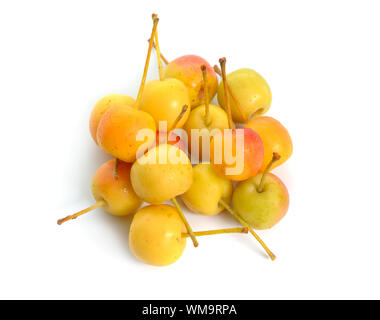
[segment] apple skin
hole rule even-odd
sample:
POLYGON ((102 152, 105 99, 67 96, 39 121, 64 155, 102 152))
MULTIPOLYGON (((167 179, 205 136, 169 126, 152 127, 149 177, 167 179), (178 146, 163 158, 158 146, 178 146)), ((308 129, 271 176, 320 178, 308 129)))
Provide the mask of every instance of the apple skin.
POLYGON ((263 172, 272 159, 272 156, 274 152, 280 155, 280 159, 272 164, 271 169, 279 166, 289 159, 292 154, 293 150, 293 146, 291 138, 286 128, 277 120, 271 117, 263 116, 250 120, 245 127, 253 130, 259 135, 263 142, 264 146, 264 155, 263 162, 261 167, 260 172, 263 172))
POLYGON ((181 195, 181 198, 187 207, 192 211, 201 214, 210 216, 215 215, 224 210, 224 207, 219 204, 219 202, 222 198, 226 203, 230 203, 232 195, 233 186, 231 181, 215 173, 210 163, 201 163, 193 167, 193 183, 188 191, 181 195))
MULTIPOLYGON (((218 129, 222 131, 229 128, 228 117, 226 113, 223 109, 218 106, 209 103, 210 124, 206 125, 205 120, 205 105, 201 105, 192 109, 189 117, 186 123, 183 128, 186 131, 188 138, 189 153, 197 159, 205 161, 209 161, 208 158, 203 159, 202 154, 203 148, 202 141, 202 137, 199 137, 198 144, 199 148, 197 150, 194 146, 193 150, 191 142, 192 138, 191 131, 193 129, 207 129, 205 136, 206 140, 209 139, 211 142, 211 136, 209 133, 214 129, 218 129)), ((211 150, 206 150, 205 152, 208 156, 211 150)))
MULTIPOLYGON (((262 115, 267 112, 270 107, 272 99, 271 89, 263 77, 255 71, 247 68, 239 69, 230 73, 226 77, 227 81, 232 91, 239 102, 247 120, 256 111, 260 110, 258 114, 262 115)), ((229 93, 230 97, 230 103, 233 121, 243 124, 244 120, 235 102, 229 93)), ((217 94, 219 105, 225 109, 225 99, 223 82, 219 86, 217 94)))
POLYGON ((92 192, 96 201, 105 201, 104 209, 109 213, 116 216, 122 216, 131 214, 137 211, 137 209, 142 205, 142 200, 137 196, 132 187, 130 177, 131 164, 120 161, 117 168, 118 179, 114 177, 114 173, 115 159, 111 159, 102 165, 96 172, 93 177, 92 184, 92 192))
POLYGON ((157 129, 159 129, 159 121, 166 121, 167 129, 168 131, 177 128, 180 128, 184 125, 188 118, 190 113, 190 107, 189 107, 175 127, 175 128, 173 126, 176 120, 181 113, 184 105, 190 106, 189 89, 180 81, 176 79, 166 79, 164 80, 153 80, 146 83, 144 89, 138 108, 140 110, 149 113, 155 120, 157 129))
MULTIPOLYGON (((137 141, 136 137, 139 131, 143 129, 149 129, 154 132, 156 132, 156 127, 155 122, 151 115, 143 111, 127 106, 114 105, 105 112, 99 123, 97 131, 97 140, 98 144, 104 151, 121 160, 127 162, 135 162, 137 152, 141 145, 145 143, 144 141, 137 141)), ((153 145, 156 137, 148 138, 147 144, 153 145)))
POLYGON ((208 81, 209 100, 211 101, 215 95, 218 87, 218 80, 215 72, 208 62, 204 59, 195 55, 184 55, 170 62, 164 69, 164 79, 174 78, 183 82, 189 91, 192 108, 198 106, 202 103, 204 103, 204 93, 203 78, 201 68, 202 64, 206 66, 208 81))
POLYGON ((233 193, 232 202, 235 211, 249 224, 255 229, 261 230, 270 228, 277 224, 286 214, 289 206, 289 195, 286 187, 282 181, 278 177, 269 172, 265 178, 263 192, 259 193, 257 190, 261 180, 262 174, 259 174, 245 181, 239 182, 233 193))
POLYGON ((244 135, 244 150, 243 148, 244 158, 243 171, 239 174, 231 175, 227 174, 227 168, 234 168, 236 165, 236 161, 231 164, 228 163, 228 159, 225 159, 224 154, 224 146, 227 135, 232 135, 232 149, 235 153, 236 148, 237 134, 236 130, 225 130, 222 134, 222 139, 216 139, 216 136, 212 138, 210 146, 210 159, 215 171, 221 175, 233 181, 243 181, 257 174, 262 164, 264 150, 262 141, 258 134, 251 129, 247 128, 242 128, 244 135), (214 150, 223 150, 222 159, 222 163, 216 163, 214 150))
POLYGON ((91 135, 96 144, 98 144, 96 136, 99 123, 102 117, 106 112, 110 108, 115 105, 126 106, 134 107, 135 103, 135 99, 131 97, 126 95, 116 94, 111 94, 104 97, 97 102, 92 111, 90 117, 89 126, 91 135))
POLYGON ((182 233, 187 232, 183 222, 175 208, 169 205, 162 205, 151 205, 141 208, 134 216, 130 227, 129 240, 129 246, 132 252, 137 258, 145 263, 155 266, 164 266, 172 264, 180 258, 186 246, 186 238, 182 237, 182 233))
POLYGON ((133 188, 138 196, 143 200, 151 204, 160 204, 186 192, 191 187, 193 176, 193 169, 190 161, 185 152, 172 145, 166 144, 161 144, 150 150, 138 160, 145 160, 146 162, 135 161, 131 169, 131 181, 133 188))
POLYGON ((161 131, 157 131, 156 134, 156 143, 150 148, 154 148, 160 144, 164 143, 175 146, 182 150, 184 152, 188 151, 187 150, 187 146, 183 139, 173 131, 167 132, 161 131))

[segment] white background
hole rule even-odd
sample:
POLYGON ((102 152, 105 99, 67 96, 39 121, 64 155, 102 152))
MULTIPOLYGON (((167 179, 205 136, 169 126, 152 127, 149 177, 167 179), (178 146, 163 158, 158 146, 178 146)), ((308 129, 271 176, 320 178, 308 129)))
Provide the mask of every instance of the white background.
MULTIPOLYGON (((2 1, 0 5, 1 208, 0 213, 0 298, 77 298, 170 299, 205 298, 209 299, 324 298, 380 298, 379 216, 379 130, 380 88, 379 5, 377 1, 104 1, 39 1, 2 1), (274 263, 268 259, 253 238, 241 234, 200 238, 200 245, 196 250, 189 241, 181 259, 170 267, 158 268, 142 264, 131 255, 128 246, 128 229, 130 220, 111 217, 100 209, 60 227, 56 225, 56 219, 93 204, 90 188, 92 174, 109 158, 93 142, 88 131, 88 120, 91 109, 98 99, 109 93, 123 93, 136 96, 142 72, 151 26, 152 11, 160 15, 159 32, 161 50, 170 59, 186 54, 199 54, 213 64, 226 55, 228 71, 243 67, 254 68, 267 79, 273 94, 273 103, 268 115, 276 117, 288 128, 294 143, 294 154, 288 162, 275 171, 289 187, 291 205, 288 214, 275 228, 259 233, 278 258, 274 263)), ((195 230, 237 225, 228 215, 206 217, 188 213, 187 217, 195 230)), ((153 58, 149 78, 157 78, 157 64, 153 58)))

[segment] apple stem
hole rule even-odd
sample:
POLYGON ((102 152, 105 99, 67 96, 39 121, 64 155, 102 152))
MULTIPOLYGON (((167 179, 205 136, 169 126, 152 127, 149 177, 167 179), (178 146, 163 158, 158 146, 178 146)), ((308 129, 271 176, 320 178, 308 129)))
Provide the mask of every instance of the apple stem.
POLYGON ((192 230, 192 229, 183 213, 183 212, 177 201, 175 197, 174 197, 170 200, 172 201, 181 217, 181 218, 185 225, 187 232, 189 235, 193 243, 194 247, 198 247, 198 242, 192 230))
MULTIPOLYGON (((195 237, 196 236, 213 235, 217 234, 236 233, 248 233, 248 228, 244 227, 242 228, 238 228, 238 227, 236 228, 231 228, 223 229, 211 230, 194 232, 195 237)), ((182 237, 184 237, 186 238, 191 236, 187 233, 182 233, 182 237)))
POLYGON ((185 103, 182 108, 180 113, 177 117, 172 126, 171 130, 174 130, 187 111, 189 107, 185 103))
POLYGON ((115 162, 113 170, 113 175, 114 179, 119 179, 118 170, 119 163, 119 159, 117 158, 115 158, 115 162))
POLYGON ((99 207, 104 205, 106 203, 103 201, 99 201, 91 206, 72 215, 70 215, 64 218, 58 220, 57 223, 59 225, 60 225, 65 222, 76 218, 81 215, 82 215, 99 207))
POLYGON ((153 43, 153 38, 156 31, 159 20, 160 19, 156 18, 153 21, 152 33, 151 34, 147 55, 145 63, 143 75, 138 93, 135 104, 138 108, 141 100, 142 95, 144 88, 147 76, 148 69, 153 43))
POLYGON ((201 66, 201 67, 203 78, 204 89, 204 93, 205 101, 204 100, 205 106, 205 118, 204 116, 206 126, 209 126, 211 122, 210 114, 209 109, 209 102, 208 83, 206 66, 204 65, 201 66))
MULTIPOLYGON (((227 80, 226 82, 226 86, 228 91, 235 103, 243 119, 243 122, 247 124, 248 120, 245 114, 242 109, 241 105, 237 98, 233 92, 227 80)), ((221 77, 222 77, 222 73, 220 69, 216 64, 214 67, 214 71, 221 77)))
MULTIPOLYGON (((160 81, 162 81, 164 78, 162 64, 161 56, 160 51, 159 43, 158 39, 158 35, 157 28, 154 35, 154 43, 156 51, 157 61, 158 62, 159 74, 160 81)), ((152 17, 153 21, 158 18, 157 14, 152 14, 152 17)))
POLYGON ((271 260, 275 260, 277 258, 276 257, 270 250, 266 245, 251 227, 233 210, 232 209, 223 199, 220 199, 219 202, 223 207, 235 217, 244 227, 248 228, 249 231, 256 239, 261 245, 267 253, 271 259, 271 260))
POLYGON ((278 161, 281 157, 278 153, 274 152, 273 153, 272 159, 266 167, 262 175, 259 186, 257 190, 259 193, 263 192, 264 186, 264 182, 267 175, 270 169, 274 162, 278 161))
POLYGON ((227 85, 226 74, 225 70, 226 58, 224 57, 219 59, 220 67, 221 65, 222 78, 224 90, 225 104, 228 117, 229 127, 231 129, 235 129, 235 127, 234 123, 232 119, 231 109, 229 97, 227 90, 227 85))
MULTIPOLYGON (((160 56, 163 62, 167 65, 169 64, 169 62, 162 53, 163 52, 160 52, 160 56)), ((154 41, 153 44, 153 48, 156 49, 156 46, 154 41)), ((150 40, 149 38, 148 43, 150 40)))

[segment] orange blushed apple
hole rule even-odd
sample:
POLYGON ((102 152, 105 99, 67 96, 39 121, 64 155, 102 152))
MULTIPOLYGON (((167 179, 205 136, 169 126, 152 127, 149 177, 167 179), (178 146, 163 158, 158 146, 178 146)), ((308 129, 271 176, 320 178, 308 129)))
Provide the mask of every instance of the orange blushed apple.
POLYGON ((130 177, 131 164, 126 163, 115 159, 111 159, 99 167, 93 177, 92 184, 92 192, 94 197, 97 202, 89 207, 74 214, 65 217, 57 221, 58 225, 60 225, 65 222, 76 218, 101 206, 109 213, 116 216, 124 216, 134 213, 141 206, 142 201, 136 194, 132 187, 130 177))
POLYGON ((108 213, 119 216, 130 214, 135 212, 142 204, 142 200, 137 196, 132 187, 130 178, 131 164, 119 161, 117 168, 117 179, 114 174, 115 164, 116 159, 111 159, 100 167, 94 175, 92 182, 92 192, 95 200, 104 202, 103 206, 108 213))
POLYGON ((201 70, 202 65, 206 66, 208 81, 209 102, 211 101, 215 95, 218 87, 218 80, 215 72, 208 62, 204 59, 195 55, 184 55, 170 62, 164 69, 164 79, 174 78, 183 82, 188 89, 191 102, 191 107, 195 107, 204 102, 204 93, 203 78, 201 70))
POLYGON ((156 127, 155 122, 151 115, 143 111, 126 106, 113 106, 104 114, 99 123, 97 134, 97 140, 99 145, 104 151, 121 160, 127 162, 131 162, 135 161, 137 152, 140 146, 146 142, 148 146, 154 144, 155 136, 149 137, 148 136, 147 141, 137 141, 136 137, 139 131, 145 129, 150 129, 153 133, 156 132, 156 127))
POLYGON ((100 120, 105 113, 110 108, 115 105, 124 106, 128 106, 133 107, 135 103, 135 99, 127 95, 115 94, 111 94, 104 97, 98 101, 91 112, 89 125, 92 138, 97 144, 96 134, 97 136, 97 131, 100 120))
POLYGON ((250 120, 245 127, 253 130, 259 135, 263 142, 264 148, 264 156, 262 165, 260 171, 263 172, 267 165, 271 162, 273 152, 277 153, 282 157, 271 166, 272 169, 282 164, 289 159, 292 154, 293 150, 293 146, 291 138, 286 128, 277 120, 271 117, 263 116, 250 120))

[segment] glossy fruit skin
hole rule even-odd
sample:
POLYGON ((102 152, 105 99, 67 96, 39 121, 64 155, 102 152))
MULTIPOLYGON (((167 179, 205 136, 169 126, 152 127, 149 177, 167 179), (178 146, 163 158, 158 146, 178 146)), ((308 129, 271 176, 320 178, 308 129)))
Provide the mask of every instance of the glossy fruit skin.
POLYGON ((150 265, 157 266, 164 266, 172 264, 180 258, 186 246, 186 238, 182 238, 182 233, 187 231, 180 217, 175 208, 169 205, 149 205, 139 210, 134 216, 130 227, 129 240, 129 245, 132 252, 138 259, 150 265))
MULTIPOLYGON (((218 129, 222 131, 229 128, 228 117, 225 111, 219 107, 211 104, 209 104, 210 123, 206 126, 205 117, 205 106, 201 105, 191 110, 189 118, 183 128, 186 132, 188 137, 189 152, 196 158, 205 161, 209 161, 209 158, 202 157, 203 146, 202 143, 202 137, 199 137, 198 142, 199 148, 194 147, 192 150, 191 137, 192 139, 191 129, 205 129, 205 137, 211 141, 211 134, 213 129, 218 129)), ((209 149, 204 151, 207 155, 211 154, 209 149)))
POLYGON ((137 196, 132 187, 130 179, 130 174, 131 164, 120 161, 119 162, 117 170, 118 178, 114 178, 114 174, 115 159, 111 159, 102 165, 96 172, 93 177, 92 184, 92 192, 96 201, 104 201, 106 204, 102 206, 109 213, 116 216, 123 216, 131 214, 137 211, 137 209, 142 205, 142 200, 137 196))
POLYGON ((246 128, 249 128, 255 131, 259 135, 263 142, 264 146, 264 157, 262 165, 260 171, 263 172, 271 160, 274 152, 278 153, 281 157, 278 161, 274 162, 270 169, 272 169, 279 166, 289 159, 292 154, 293 150, 293 146, 291 138, 286 128, 277 120, 271 117, 266 116, 262 116, 251 120, 247 123, 246 128))
POLYGON ((119 159, 126 162, 133 162, 136 158, 136 153, 141 145, 147 142, 148 146, 154 144, 155 139, 154 132, 156 132, 156 127, 154 119, 147 113, 127 106, 113 106, 104 114, 99 123, 97 134, 98 145, 106 152, 119 159), (138 132, 143 129, 147 129, 152 130, 153 134, 147 141, 137 141, 136 138, 138 132))
POLYGON ((289 206, 289 195, 286 187, 282 181, 278 177, 269 172, 265 179, 263 192, 259 193, 257 190, 261 180, 262 174, 259 174, 254 177, 239 183, 234 190, 232 199, 233 207, 240 216, 255 229, 269 229, 278 223, 285 215, 289 206))
POLYGON ((237 161, 230 164, 228 159, 226 159, 224 155, 225 141, 228 137, 232 135, 232 148, 235 154, 238 147, 237 146, 236 130, 225 130, 222 135, 222 139, 217 139, 216 135, 211 141, 210 154, 211 162, 215 171, 219 174, 233 181, 240 181, 245 180, 257 174, 262 165, 264 149, 261 139, 257 133, 248 128, 237 129, 239 130, 243 130, 244 138, 244 147, 242 151, 244 158, 243 169, 241 173, 232 175, 228 173, 226 169, 236 167, 237 161), (215 150, 223 150, 222 161, 220 164, 216 163, 215 150))
MULTIPOLYGON (((251 69, 243 68, 245 69, 239 69, 227 75, 226 78, 232 91, 239 102, 247 119, 249 119, 250 115, 256 111, 262 109, 259 114, 259 116, 267 112, 270 107, 272 99, 271 89, 263 77, 255 71, 251 69)), ((241 114, 234 100, 228 92, 233 120, 239 123, 243 123, 244 119, 241 114)), ((219 105, 225 109, 224 87, 222 82, 218 88, 217 96, 219 105)))
POLYGON ((107 110, 111 107, 115 105, 124 106, 128 106, 133 107, 135 103, 135 99, 131 97, 126 95, 116 94, 111 94, 104 97, 97 102, 92 111, 90 117, 89 125, 92 138, 97 144, 97 140, 96 138, 98 126, 101 118, 107 110))
POLYGON ((153 204, 159 204, 169 200, 187 191, 191 187, 193 176, 193 170, 189 159, 183 151, 176 147, 166 144, 162 144, 150 150, 137 161, 133 165, 131 171, 131 179, 132 185, 137 195, 146 202, 153 204), (146 161, 143 165, 139 160, 146 161), (173 159, 170 155, 175 155, 173 159), (167 163, 162 163, 163 159, 167 163))
POLYGON ((156 123, 156 127, 159 128, 159 121, 167 121, 167 131, 174 129, 173 126, 177 118, 180 114, 184 105, 189 105, 188 109, 181 119, 174 128, 179 128, 183 126, 187 120, 190 113, 190 100, 188 90, 182 82, 176 79, 167 79, 162 81, 158 80, 153 80, 146 83, 139 106, 139 109, 148 113, 153 117, 156 123))
POLYGON ((204 103, 204 89, 203 78, 201 68, 202 64, 206 66, 208 81, 208 89, 210 102, 212 100, 216 93, 218 86, 218 80, 215 72, 208 62, 204 59, 195 55, 184 55, 170 62, 164 69, 164 79, 174 78, 180 80, 188 88, 191 102, 191 108, 198 106, 202 103, 204 103))
POLYGON ((182 195, 181 198, 187 207, 192 211, 201 214, 211 216, 216 215, 225 209, 219 203, 220 199, 223 199, 226 203, 230 203, 232 195, 233 186, 231 181, 215 173, 210 163, 201 163, 193 167, 193 183, 189 190, 182 195))
POLYGON ((177 147, 186 153, 187 147, 185 143, 181 138, 180 136, 176 134, 172 131, 168 133, 167 132, 157 131, 156 134, 156 143, 152 148, 159 145, 160 144, 164 143, 172 145, 177 147))

